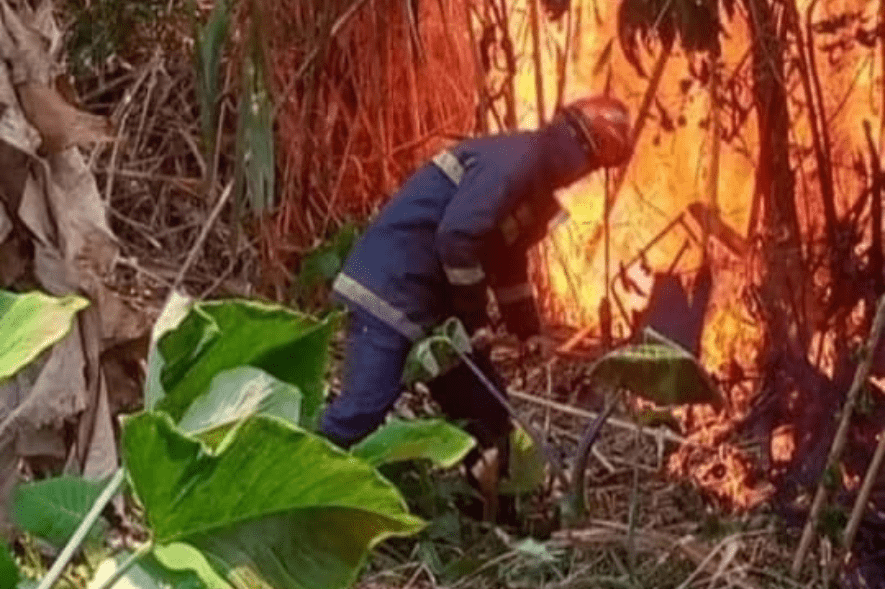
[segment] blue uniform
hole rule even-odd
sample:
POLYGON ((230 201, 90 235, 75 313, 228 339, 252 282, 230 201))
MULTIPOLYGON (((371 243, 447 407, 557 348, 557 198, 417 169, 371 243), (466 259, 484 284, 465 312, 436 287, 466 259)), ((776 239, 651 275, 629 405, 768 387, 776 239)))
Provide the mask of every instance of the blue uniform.
POLYGON ((548 224, 562 212, 553 195, 554 190, 568 184, 592 170, 592 160, 570 124, 560 119, 541 130, 470 139, 439 155, 412 175, 382 210, 353 249, 333 287, 336 299, 345 303, 351 312, 342 394, 327 408, 320 429, 327 437, 346 447, 375 430, 399 395, 404 362, 412 344, 449 315, 463 316, 466 311, 485 313, 487 287, 491 287, 506 325, 537 324, 537 315, 527 273, 527 249, 546 235, 548 224))

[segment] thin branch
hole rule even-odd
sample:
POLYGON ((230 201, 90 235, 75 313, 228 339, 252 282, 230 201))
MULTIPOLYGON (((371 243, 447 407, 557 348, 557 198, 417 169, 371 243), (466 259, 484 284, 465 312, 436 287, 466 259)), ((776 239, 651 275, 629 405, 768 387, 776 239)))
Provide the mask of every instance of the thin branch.
POLYGON ((860 392, 867 381, 872 367, 874 352, 881 338, 885 322, 885 295, 878 302, 876 314, 870 334, 863 353, 862 359, 856 370, 854 380, 847 396, 838 427, 827 461, 824 473, 819 483, 801 539, 791 567, 791 573, 795 578, 800 572, 807 552, 812 541, 817 521, 827 496, 826 473, 832 471, 837 465, 846 444, 851 417, 860 392))
POLYGON ((225 187, 209 217, 204 225, 197 239, 191 249, 185 261, 173 282, 170 294, 178 289, 181 285, 187 272, 196 259, 209 233, 221 211, 231 195, 233 186, 232 180, 225 187))
POLYGON ((540 21, 538 7, 539 0, 529 0, 530 8, 530 14, 533 54, 532 53, 535 70, 535 82, 538 116, 538 123, 540 127, 545 123, 546 113, 544 97, 542 61, 540 43, 540 21))
MULTIPOLYGON (((597 418, 599 413, 588 411, 525 393, 508 388, 508 394, 512 397, 524 401, 551 408, 565 414, 590 420, 597 418)), ((654 429, 644 428, 643 432, 646 436, 701 448, 708 448, 707 445, 687 439, 663 427, 654 429)), ((605 423, 621 429, 633 431, 637 424, 610 416, 605 423)))
POLYGON ((844 531, 843 538, 843 546, 845 550, 851 550, 852 545, 862 517, 867 508, 867 503, 872 489, 881 469, 885 455, 885 429, 879 435, 878 443, 871 462, 869 466, 854 506, 848 523, 844 531))
POLYGON ((37 589, 50 589, 59 578, 79 547, 85 539, 90 530, 98 519, 105 506, 116 493, 125 480, 125 471, 121 466, 114 474, 79 525, 75 532, 40 583, 37 589))

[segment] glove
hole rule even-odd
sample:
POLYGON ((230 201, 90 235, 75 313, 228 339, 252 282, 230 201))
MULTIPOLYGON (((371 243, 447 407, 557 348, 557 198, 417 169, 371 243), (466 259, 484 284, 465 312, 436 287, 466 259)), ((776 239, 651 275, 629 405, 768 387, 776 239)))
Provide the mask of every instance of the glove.
POLYGON ((623 102, 607 96, 597 96, 580 100, 566 107, 572 114, 579 131, 595 161, 602 167, 616 167, 626 163, 632 152, 631 132, 628 111, 623 102))
POLYGON ((521 340, 526 340, 528 337, 539 334, 541 330, 540 320, 535 303, 534 299, 530 298, 525 298, 501 306, 500 308, 502 317, 507 331, 521 340))
POLYGON ((487 303, 488 297, 484 283, 462 286, 450 285, 451 303, 455 315, 462 323, 468 333, 473 333, 490 323, 487 311, 487 303))

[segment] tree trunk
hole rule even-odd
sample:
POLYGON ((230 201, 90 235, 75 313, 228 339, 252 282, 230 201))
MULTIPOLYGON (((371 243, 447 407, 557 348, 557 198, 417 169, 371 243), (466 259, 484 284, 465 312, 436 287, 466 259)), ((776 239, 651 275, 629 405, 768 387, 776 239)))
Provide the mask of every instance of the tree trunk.
MULTIPOLYGON (((795 186, 789 158, 789 116, 785 83, 784 50, 777 29, 775 11, 767 0, 744 0, 749 12, 753 41, 754 102, 757 110, 760 148, 756 176, 756 189, 761 196, 764 212, 761 230, 764 247, 765 277, 761 293, 768 312, 769 342, 783 342, 785 337, 800 342, 802 349, 807 349, 809 337, 804 325, 804 306, 801 296, 805 282, 799 225, 795 201, 795 186)), ((751 226, 751 232, 759 229, 751 226)))

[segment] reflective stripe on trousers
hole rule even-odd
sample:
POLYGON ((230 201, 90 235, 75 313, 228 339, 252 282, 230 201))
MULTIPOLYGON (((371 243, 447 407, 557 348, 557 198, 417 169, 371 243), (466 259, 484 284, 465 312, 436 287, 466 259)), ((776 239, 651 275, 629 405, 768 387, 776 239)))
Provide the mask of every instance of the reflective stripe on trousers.
POLYGON ((412 321, 401 311, 346 274, 340 273, 336 278, 333 284, 333 290, 358 305, 377 318, 413 342, 420 340, 424 337, 424 330, 417 324, 412 321))

